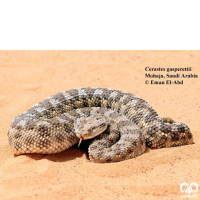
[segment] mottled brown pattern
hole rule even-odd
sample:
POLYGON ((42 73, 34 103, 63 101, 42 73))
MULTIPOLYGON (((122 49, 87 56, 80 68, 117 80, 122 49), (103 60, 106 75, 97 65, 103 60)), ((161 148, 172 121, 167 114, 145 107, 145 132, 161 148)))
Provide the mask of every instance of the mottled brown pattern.
POLYGON ((164 119, 164 122, 148 103, 142 99, 134 95, 124 92, 103 88, 81 88, 64 91, 48 98, 43 101, 38 103, 28 110, 15 118, 11 124, 8 134, 9 143, 14 154, 37 153, 48 154, 61 152, 78 143, 79 139, 74 132, 74 125, 75 121, 82 116, 87 116, 95 114, 97 112, 107 119, 109 126, 105 132, 93 139, 89 147, 89 157, 92 162, 115 162, 135 157, 143 153, 146 147, 153 148, 171 147, 174 146, 192 144, 193 138, 188 126, 182 123, 176 123, 172 120, 164 119))

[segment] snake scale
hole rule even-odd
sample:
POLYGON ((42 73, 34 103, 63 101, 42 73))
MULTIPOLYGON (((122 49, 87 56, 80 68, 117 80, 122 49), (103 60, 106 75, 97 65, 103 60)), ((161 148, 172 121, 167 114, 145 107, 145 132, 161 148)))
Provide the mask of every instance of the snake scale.
POLYGON ((65 150, 85 139, 92 139, 88 148, 89 158, 91 162, 103 163, 108 162, 116 162, 136 157, 144 153, 147 148, 157 148, 170 147, 191 144, 193 143, 193 137, 189 128, 185 123, 177 123, 171 120, 163 120, 146 101, 139 97, 129 93, 107 88, 82 88, 64 91, 43 100, 18 116, 12 122, 8 134, 9 144, 15 155, 30 153, 47 154, 54 154, 65 150))

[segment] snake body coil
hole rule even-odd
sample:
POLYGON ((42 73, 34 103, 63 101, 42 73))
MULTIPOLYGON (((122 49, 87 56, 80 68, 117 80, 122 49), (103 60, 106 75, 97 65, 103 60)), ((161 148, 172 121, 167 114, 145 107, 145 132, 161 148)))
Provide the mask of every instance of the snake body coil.
MULTIPOLYGON (((135 157, 142 154, 145 151, 146 147, 153 148, 171 147, 175 146, 193 144, 193 138, 188 126, 182 123, 177 123, 168 121, 164 122, 148 103, 144 100, 134 95, 116 90, 104 88, 79 88, 61 92, 46 99, 40 102, 15 118, 11 124, 8 134, 9 143, 15 155, 30 153, 34 153, 49 154, 61 152, 78 143, 79 139, 75 133, 75 124, 77 119, 91 117, 97 118, 102 117, 107 124, 107 129, 101 134, 95 137, 89 146, 89 157, 92 162, 115 162, 135 157)), ((91 122, 86 120, 86 124, 91 122)))

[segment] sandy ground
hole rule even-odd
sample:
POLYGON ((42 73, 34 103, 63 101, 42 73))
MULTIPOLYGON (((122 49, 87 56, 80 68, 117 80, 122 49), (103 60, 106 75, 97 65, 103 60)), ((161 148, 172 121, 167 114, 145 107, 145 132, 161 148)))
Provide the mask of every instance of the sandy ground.
MULTIPOLYGON (((184 85, 145 85, 145 67, 192 67, 192 73, 200 74, 200 51, 0 51, 0 58, 0 163, 0 199, 100 199, 181 199, 180 184, 184 182, 190 183, 195 182, 200 185, 200 84, 199 79, 184 79, 184 85), (190 127, 194 137, 195 144, 186 146, 153 150, 149 150, 144 154, 136 158, 117 163, 105 164, 96 164, 90 163, 84 150, 73 148, 61 153, 53 155, 25 155, 14 157, 8 145, 7 134, 11 121, 18 115, 43 99, 60 91, 87 86, 107 87, 126 91, 137 95, 143 98, 163 117, 167 116, 185 123, 190 127)), ((200 189, 196 194, 200 196, 200 189)))

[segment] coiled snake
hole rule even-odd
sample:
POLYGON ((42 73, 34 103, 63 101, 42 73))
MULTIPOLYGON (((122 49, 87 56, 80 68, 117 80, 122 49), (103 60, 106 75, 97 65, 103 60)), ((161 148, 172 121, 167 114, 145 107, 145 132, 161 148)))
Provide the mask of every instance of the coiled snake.
POLYGON ((94 138, 92 139, 88 150, 90 161, 99 163, 108 162, 115 162, 124 160, 138 156, 145 152, 146 147, 153 148, 160 148, 191 144, 193 143, 193 138, 188 126, 182 123, 176 123, 172 120, 159 118, 159 116, 147 102, 139 97, 128 93, 106 88, 81 88, 61 92, 46 99, 40 102, 15 118, 12 122, 8 134, 9 143, 15 155, 30 153, 49 154, 57 153, 65 150, 82 140, 94 138))

